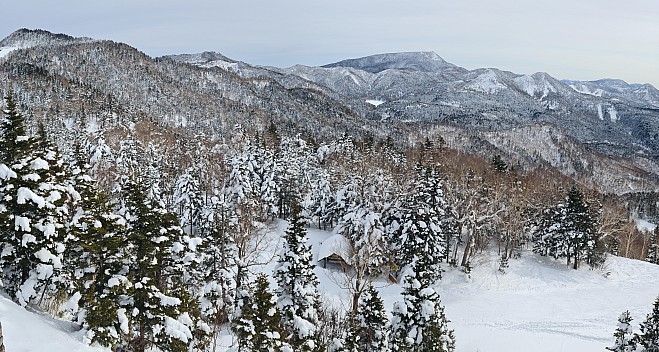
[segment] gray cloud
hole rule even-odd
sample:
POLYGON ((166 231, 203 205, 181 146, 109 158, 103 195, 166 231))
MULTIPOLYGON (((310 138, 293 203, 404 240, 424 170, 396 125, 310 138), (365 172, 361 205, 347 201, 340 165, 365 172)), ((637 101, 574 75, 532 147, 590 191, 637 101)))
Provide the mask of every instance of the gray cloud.
POLYGON ((471 0, 457 1, 435 0, 398 1, 386 0, 337 0, 325 2, 302 0, 183 1, 117 0, 103 2, 76 0, 62 0, 55 2, 24 0, 3 5, 4 18, 0 23, 0 37, 22 27, 38 28, 70 34, 125 42, 153 56, 175 53, 215 50, 233 58, 256 64, 287 66, 297 63, 315 65, 382 52, 432 50, 455 64, 469 68, 494 67, 521 73, 545 71, 559 78, 594 79, 609 77, 659 86, 659 3, 655 0, 555 0, 548 2, 512 0, 471 0))

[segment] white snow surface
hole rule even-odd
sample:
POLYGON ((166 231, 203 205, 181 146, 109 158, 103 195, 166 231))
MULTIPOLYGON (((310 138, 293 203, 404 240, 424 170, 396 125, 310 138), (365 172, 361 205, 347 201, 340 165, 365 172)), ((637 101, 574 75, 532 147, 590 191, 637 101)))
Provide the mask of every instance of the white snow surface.
MULTIPOLYGON (((604 270, 591 270, 586 266, 576 271, 567 267, 565 263, 524 251, 520 259, 511 259, 504 275, 498 271, 498 257, 495 253, 476 256, 472 273, 468 276, 459 270, 446 267, 441 280, 434 288, 439 293, 451 329, 456 333, 456 352, 504 352, 515 351, 554 352, 588 352, 603 351, 614 342, 613 333, 617 326, 617 319, 623 311, 630 310, 633 320, 632 325, 634 332, 639 332, 639 325, 650 311, 659 291, 659 265, 617 257, 608 257, 604 270)), ((27 311, 4 297, 0 297, 0 319, 3 325, 5 344, 8 351, 109 351, 86 346, 83 342, 85 331, 74 331, 69 324, 27 311)), ((339 286, 341 275, 338 271, 316 267, 315 272, 320 280, 319 291, 324 299, 340 307, 349 307, 350 294, 339 286)), ((402 286, 380 280, 375 283, 385 303, 385 307, 390 315, 395 302, 401 301, 402 286)), ((309 228, 308 238, 314 254, 318 257, 321 242, 326 243, 333 233, 309 228)), ((276 244, 287 227, 286 222, 280 221, 271 226, 271 240, 276 244)), ((233 337, 225 328, 218 339, 218 351, 228 351, 233 337)), ((270 274, 277 263, 272 262, 257 269, 270 274)), ((264 252, 263 258, 273 255, 264 252)))
POLYGON ((11 47, 9 46, 7 47, 0 47, 0 58, 4 57, 12 51, 19 49, 20 48, 15 47, 11 47))
POLYGON ((380 100, 369 99, 365 101, 367 102, 366 103, 370 104, 377 107, 378 106, 384 103, 384 101, 380 100))
POLYGON ((318 247, 318 251, 317 260, 321 260, 335 254, 341 257, 346 263, 350 264, 351 252, 351 247, 349 242, 343 235, 339 234, 335 234, 323 241, 318 247))
POLYGON ((654 224, 642 219, 636 219, 635 222, 636 222, 636 226, 639 231, 643 231, 650 232, 654 231, 656 227, 656 224, 654 224))
POLYGON ((488 69, 482 73, 472 80, 466 87, 468 89, 485 93, 494 94, 501 90, 505 89, 508 87, 500 81, 498 76, 495 71, 488 69))
POLYGON ((5 346, 7 351, 15 351, 36 352, 40 351, 59 352, 76 352, 109 351, 109 349, 94 348, 82 343, 84 332, 77 331, 72 324, 62 321, 50 318, 40 314, 30 312, 3 296, 0 296, 0 319, 2 326, 5 346))

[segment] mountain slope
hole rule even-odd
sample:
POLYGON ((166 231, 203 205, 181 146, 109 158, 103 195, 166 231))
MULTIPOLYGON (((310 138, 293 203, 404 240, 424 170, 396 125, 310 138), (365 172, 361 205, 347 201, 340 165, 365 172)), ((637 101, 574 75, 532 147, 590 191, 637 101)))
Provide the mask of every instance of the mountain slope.
POLYGON ((502 154, 509 163, 528 169, 549 166, 608 192, 657 191, 659 187, 659 109, 637 97, 643 92, 652 100, 654 88, 646 85, 627 85, 618 81, 598 81, 586 87, 574 82, 562 82, 545 73, 522 75, 493 68, 469 70, 448 63, 434 53, 411 53, 385 54, 345 61, 320 67, 297 66, 282 68, 253 66, 213 52, 152 58, 125 44, 58 35, 43 31, 20 30, 3 40, 4 45, 19 47, 0 59, 0 79, 12 88, 33 125, 41 118, 47 118, 46 130, 61 143, 71 143, 82 132, 117 130, 133 132, 135 124, 146 123, 150 132, 156 125, 160 135, 177 134, 194 141, 197 134, 219 142, 235 138, 234 127, 239 124, 250 133, 262 133, 273 125, 279 133, 304 135, 317 140, 337 137, 345 133, 355 136, 372 136, 383 140, 390 136, 403 149, 449 126, 451 134, 441 138, 463 141, 451 147, 484 155, 502 154), (564 135, 566 143, 540 143, 542 149, 527 141, 506 140, 528 130, 537 131, 539 138, 549 141, 556 135, 564 135), (543 157, 550 155, 563 157, 559 162, 543 157), (548 124, 559 132, 544 133, 548 124), (591 182, 595 179, 615 182, 591 182), (368 101, 383 102, 375 106, 368 101))
POLYGON ((362 58, 345 60, 335 63, 321 66, 325 68, 342 67, 350 67, 371 73, 377 73, 391 69, 427 72, 435 72, 449 68, 453 68, 456 66, 447 62, 434 52, 406 52, 402 53, 393 53, 374 55, 362 58))

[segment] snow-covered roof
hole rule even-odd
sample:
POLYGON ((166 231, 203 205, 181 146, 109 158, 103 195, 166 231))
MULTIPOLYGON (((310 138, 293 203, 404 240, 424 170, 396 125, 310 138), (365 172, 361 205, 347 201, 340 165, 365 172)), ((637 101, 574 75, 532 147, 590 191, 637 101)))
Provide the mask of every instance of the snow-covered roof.
POLYGON ((337 255, 344 261, 348 264, 350 264, 351 251, 351 247, 350 243, 343 235, 339 234, 335 234, 327 239, 321 243, 318 253, 318 261, 329 257, 333 255, 337 255))

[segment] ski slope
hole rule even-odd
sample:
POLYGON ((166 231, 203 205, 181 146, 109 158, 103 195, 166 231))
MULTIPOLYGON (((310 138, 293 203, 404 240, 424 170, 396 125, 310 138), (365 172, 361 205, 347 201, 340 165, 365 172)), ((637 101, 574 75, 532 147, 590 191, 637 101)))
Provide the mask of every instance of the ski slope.
MULTIPOLYGON (((495 254, 479 256, 471 274, 467 275, 458 269, 447 269, 437 287, 442 299, 451 328, 455 331, 457 352, 508 352, 512 351, 557 352, 561 351, 580 352, 603 351, 606 346, 611 346, 618 316, 625 310, 629 310, 634 318, 634 331, 638 333, 638 324, 644 320, 659 292, 659 266, 625 258, 609 257, 604 270, 590 270, 586 267, 576 271, 567 267, 564 262, 541 257, 529 252, 523 252, 520 259, 511 259, 504 275, 499 270, 498 258, 495 254)), ((7 351, 46 351, 53 352, 76 351, 109 351, 85 345, 82 341, 82 333, 69 324, 38 314, 26 311, 6 298, 0 296, 0 314, 7 351)), ((333 304, 349 308, 349 293, 340 287, 342 277, 337 271, 316 267, 316 273, 319 278, 321 295, 333 304)), ((401 286, 382 280, 375 282, 389 312, 394 302, 400 299, 401 286)), ((281 236, 287 225, 283 220, 271 225, 270 236, 272 244, 267 252, 262 253, 261 258, 272 258, 281 236)), ((331 236, 331 232, 309 229, 309 243, 313 246, 314 256, 323 241, 331 236)), ((233 337, 225 330, 218 340, 218 351, 227 351, 233 337)), ((258 269, 270 273, 275 267, 275 261, 258 269)))

